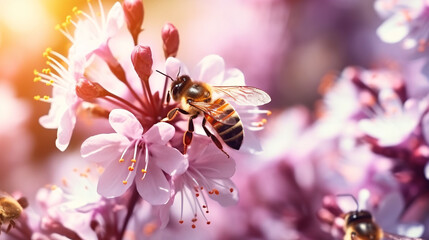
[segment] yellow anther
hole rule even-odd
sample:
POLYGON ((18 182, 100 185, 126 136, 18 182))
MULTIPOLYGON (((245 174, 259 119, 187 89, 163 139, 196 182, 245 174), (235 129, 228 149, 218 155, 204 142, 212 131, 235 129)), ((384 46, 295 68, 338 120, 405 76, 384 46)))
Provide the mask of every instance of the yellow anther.
POLYGON ((134 169, 134 167, 130 166, 128 168, 129 171, 133 171, 134 169))
POLYGON ((35 68, 33 72, 34 74, 35 75, 39 75, 39 73, 35 68))
POLYGON ((79 10, 78 9, 76 6, 72 8, 72 12, 75 13, 79 10))
POLYGON ((57 186, 55 185, 51 185, 50 189, 53 191, 57 189, 57 186))
POLYGON ((87 0, 88 3, 92 2, 90 1, 92 0, 87 0))
POLYGON ((48 57, 49 55, 52 50, 52 48, 47 48, 43 53, 43 57, 48 57))
POLYGON ((55 29, 56 30, 60 30, 61 29, 61 25, 60 24, 56 24, 55 29))
POLYGON ((127 181, 125 180, 121 182, 125 185, 127 184, 127 181))
POLYGON ((146 173, 148 172, 144 169, 142 169, 141 171, 142 173, 146 173))
POLYGON ((261 120, 262 125, 263 124, 266 124, 267 122, 267 118, 266 120, 265 118, 261 120))
POLYGON ((71 16, 69 15, 67 16, 66 17, 66 23, 69 24, 71 23, 71 16))
POLYGON ((40 95, 36 95, 35 97, 34 95, 34 100, 39 101, 41 97, 40 95))
POLYGON ((49 100, 50 97, 45 95, 43 98, 45 100, 49 100))
POLYGON ((46 69, 42 69, 42 73, 47 74, 49 74, 51 70, 48 68, 44 68, 46 69))
POLYGON ((132 164, 133 163, 136 163, 136 159, 131 159, 132 164))
POLYGON ((121 163, 125 161, 122 157, 121 159, 119 159, 120 164, 121 163))
POLYGON ((51 62, 50 61, 46 61, 47 66, 48 65, 51 65, 51 62))
POLYGON ((50 80, 49 82, 46 82, 46 86, 51 86, 54 82, 54 80, 50 80))
POLYGON ((60 25, 64 28, 68 27, 67 26, 67 23, 65 22, 64 22, 60 25))
POLYGON ((32 80, 35 82, 39 82, 41 79, 40 75, 39 77, 36 77, 32 80))
POLYGON ((266 116, 270 116, 272 113, 269 109, 266 114, 268 115, 266 116))

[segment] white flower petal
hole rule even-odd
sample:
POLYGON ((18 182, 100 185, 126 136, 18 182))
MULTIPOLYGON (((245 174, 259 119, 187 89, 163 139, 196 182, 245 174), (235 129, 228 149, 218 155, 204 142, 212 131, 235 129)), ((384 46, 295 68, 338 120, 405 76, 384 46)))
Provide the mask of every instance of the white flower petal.
POLYGON ((231 158, 229 158, 214 145, 216 144, 211 143, 207 147, 202 156, 201 156, 191 164, 193 167, 199 170, 202 175, 207 178, 228 178, 232 177, 235 172, 235 165, 236 167, 235 161, 231 158))
POLYGON ((197 66, 196 71, 192 73, 192 77, 195 78, 194 80, 200 81, 208 83, 212 85, 222 85, 224 79, 225 65, 223 58, 217 55, 209 55, 205 57, 197 64, 197 66))
MULTIPOLYGON (((160 205, 165 204, 169 201, 170 197, 170 185, 165 176, 163 171, 154 163, 150 159, 148 167, 147 173, 143 181, 140 176, 137 176, 136 181, 136 186, 139 193, 143 199, 150 203, 154 205, 160 205)), ((142 168, 143 161, 142 161, 138 169, 142 168)))
POLYGON ((399 12, 393 16, 388 19, 379 26, 377 30, 377 34, 381 39, 383 41, 389 43, 396 43, 400 41, 406 37, 409 33, 410 31, 410 27, 403 13, 399 12))
POLYGON ((119 134, 112 133, 110 134, 101 134, 93 136, 85 140, 82 144, 81 149, 81 153, 82 157, 94 162, 98 163, 107 161, 111 161, 115 158, 119 158, 121 153, 128 144, 129 140, 125 137, 119 134))
POLYGON ((175 132, 175 128, 171 125, 167 123, 163 122, 159 122, 150 128, 143 136, 147 144, 154 143, 164 145, 174 136, 175 132))
POLYGON ((189 75, 189 72, 185 65, 179 60, 178 59, 173 57, 169 57, 166 61, 165 66, 166 66, 165 73, 166 74, 174 79, 175 79, 180 75, 189 75))
POLYGON ((236 68, 231 68, 233 69, 228 69, 225 73, 223 85, 226 86, 245 86, 245 79, 244 75, 240 70, 236 68))
POLYGON ((220 179, 215 181, 220 184, 213 185, 219 192, 219 194, 209 194, 210 198, 216 201, 222 206, 228 206, 235 205, 238 201, 239 196, 238 195, 238 191, 234 183, 229 179, 220 179), (219 186, 224 186, 221 188, 217 187, 219 186), (232 188, 232 193, 231 191, 232 188))
POLYGON ((125 193, 125 192, 132 184, 136 174, 136 171, 132 171, 127 183, 128 184, 123 184, 123 181, 127 179, 127 177, 130 172, 128 169, 127 163, 125 162, 120 163, 119 161, 111 161, 110 163, 100 177, 97 187, 97 192, 101 195, 108 198, 120 196, 125 193))
POLYGON ((171 176, 175 175, 179 175, 185 172, 188 167, 188 163, 187 159, 183 155, 183 154, 176 149, 168 146, 158 144, 154 144, 150 146, 149 153, 151 157, 151 161, 154 161, 160 168, 171 176))
POLYGON ((121 4, 118 2, 116 2, 111 9, 108 14, 106 22, 105 30, 108 38, 110 38, 117 34, 117 33, 124 23, 124 13, 121 4))
POLYGON ((70 108, 65 112, 61 118, 60 124, 59 124, 57 132, 56 146, 59 150, 64 151, 68 146, 75 126, 76 120, 75 107, 71 106, 73 107, 70 108))
POLYGON ((140 138, 143 132, 143 128, 140 123, 134 115, 130 112, 126 110, 122 109, 115 109, 113 110, 112 110, 109 116, 109 121, 112 127, 116 132, 125 136, 131 139, 136 139, 140 138))

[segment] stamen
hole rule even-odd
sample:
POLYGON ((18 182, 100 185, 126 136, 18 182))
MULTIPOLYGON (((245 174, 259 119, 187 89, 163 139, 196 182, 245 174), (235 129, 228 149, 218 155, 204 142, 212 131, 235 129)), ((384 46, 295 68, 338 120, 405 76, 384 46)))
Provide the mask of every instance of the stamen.
POLYGON ((126 160, 122 158, 118 160, 120 161, 119 162, 121 163, 125 161, 126 160))
POLYGON ((148 166, 149 160, 149 154, 147 146, 145 146, 145 165, 144 169, 141 170, 143 174, 143 175, 141 179, 142 180, 144 179, 147 173, 148 166))

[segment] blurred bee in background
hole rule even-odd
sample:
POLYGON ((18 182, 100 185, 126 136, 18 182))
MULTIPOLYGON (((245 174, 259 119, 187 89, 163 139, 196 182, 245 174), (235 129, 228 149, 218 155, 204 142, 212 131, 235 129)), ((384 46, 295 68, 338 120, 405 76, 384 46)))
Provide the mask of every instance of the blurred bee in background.
POLYGON ((347 196, 352 198, 356 204, 357 208, 356 211, 352 211, 345 214, 344 221, 345 219, 344 228, 345 233, 344 240, 406 240, 424 240, 420 238, 412 238, 401 236, 383 231, 377 224, 369 211, 363 210, 359 210, 359 206, 357 201, 354 196, 347 194, 336 195, 339 196, 347 196))
POLYGON ((16 225, 15 220, 17 220, 20 216, 23 211, 23 209, 27 207, 28 206, 28 202, 25 197, 24 199, 23 197, 17 200, 15 198, 8 194, 4 192, 0 192, 0 229, 3 224, 8 224, 8 225, 5 231, 6 233, 10 231, 16 225))
POLYGON ((192 142, 194 127, 193 120, 200 115, 203 115, 202 127, 208 137, 210 137, 217 147, 229 157, 229 155, 224 151, 221 143, 214 134, 209 131, 205 125, 208 121, 226 145, 234 149, 239 150, 243 141, 244 135, 242 122, 238 114, 233 107, 226 99, 230 100, 239 105, 259 106, 270 102, 271 98, 267 93, 257 88, 248 86, 212 86, 206 83, 192 80, 188 75, 177 76, 175 80, 169 76, 159 71, 158 72, 169 78, 173 81, 171 88, 167 96, 167 104, 171 96, 174 101, 180 104, 180 107, 170 110, 163 121, 170 121, 176 116, 178 112, 190 116, 188 122, 188 129, 184 134, 183 140, 184 148, 184 154, 186 154, 187 148, 192 142), (214 97, 215 94, 220 97, 214 97))

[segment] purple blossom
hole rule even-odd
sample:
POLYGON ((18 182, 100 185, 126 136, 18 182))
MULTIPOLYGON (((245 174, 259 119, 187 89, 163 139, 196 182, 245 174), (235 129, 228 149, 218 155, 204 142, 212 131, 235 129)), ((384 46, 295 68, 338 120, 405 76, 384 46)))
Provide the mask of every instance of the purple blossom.
POLYGON ((109 116, 109 122, 116 133, 104 134, 100 134, 89 138, 82 144, 81 151, 83 157, 91 161, 101 164, 105 169, 99 180, 98 191, 102 196, 109 197, 116 197, 121 195, 135 182, 137 189, 142 197, 153 205, 166 204, 170 197, 170 193, 171 189, 170 184, 165 174, 172 176, 183 173, 186 169, 188 164, 181 153, 178 150, 167 145, 168 141, 174 136, 174 127, 166 123, 158 123, 145 132, 142 126, 132 113, 121 109, 114 109, 109 116))

